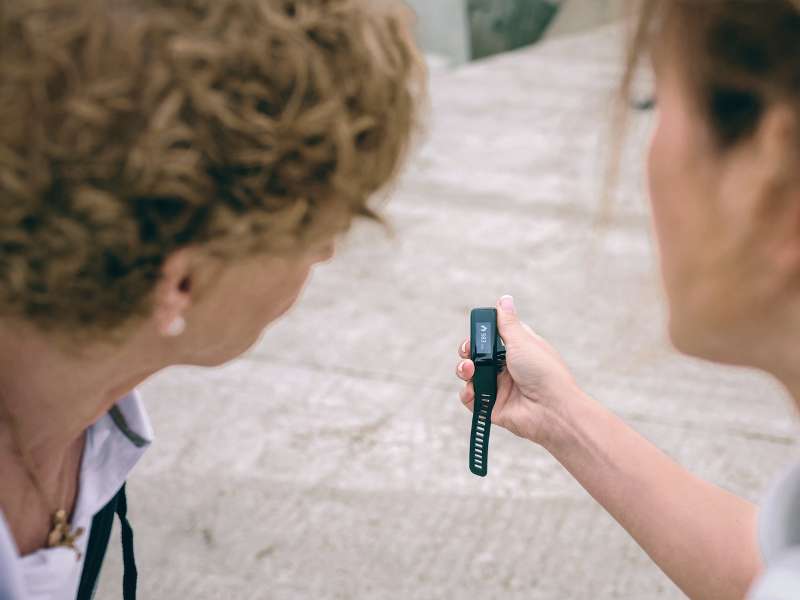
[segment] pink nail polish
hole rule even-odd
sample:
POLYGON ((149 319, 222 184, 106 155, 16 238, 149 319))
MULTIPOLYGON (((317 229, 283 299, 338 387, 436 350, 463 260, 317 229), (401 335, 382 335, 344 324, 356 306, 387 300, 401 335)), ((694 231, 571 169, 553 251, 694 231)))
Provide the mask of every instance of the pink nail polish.
POLYGON ((509 295, 503 295, 500 300, 500 304, 503 311, 509 313, 514 314, 515 312, 514 300, 513 296, 509 295))

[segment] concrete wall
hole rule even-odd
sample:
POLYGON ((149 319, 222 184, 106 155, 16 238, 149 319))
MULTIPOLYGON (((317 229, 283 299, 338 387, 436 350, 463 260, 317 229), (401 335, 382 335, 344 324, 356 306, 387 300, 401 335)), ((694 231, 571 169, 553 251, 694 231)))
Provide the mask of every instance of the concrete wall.
MULTIPOLYGON (((522 39, 536 29, 537 20, 547 22, 545 3, 526 0, 530 5, 527 10, 523 10, 527 5, 517 0, 405 0, 418 15, 417 36, 420 44, 426 53, 446 58, 451 65, 463 64, 475 56, 479 57, 519 46, 522 39), (502 22, 510 17, 519 22, 518 32, 502 22)), ((548 0, 548 3, 560 6, 553 22, 549 24, 546 35, 550 37, 571 34, 591 29, 618 19, 622 16, 628 0, 548 0)))
POLYGON ((436 54, 447 58, 453 64, 461 64, 470 60, 470 47, 468 35, 467 14, 466 4, 464 0, 405 0, 418 14, 417 33, 420 44, 426 53, 436 54))
POLYGON ((472 56, 473 60, 533 44, 538 41, 547 29, 558 10, 558 4, 553 0, 467 0, 472 56))

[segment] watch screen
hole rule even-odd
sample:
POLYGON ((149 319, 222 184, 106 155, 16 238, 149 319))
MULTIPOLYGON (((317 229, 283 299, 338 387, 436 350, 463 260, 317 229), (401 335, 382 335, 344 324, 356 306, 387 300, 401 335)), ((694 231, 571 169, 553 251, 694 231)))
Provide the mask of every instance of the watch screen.
POLYGON ((488 322, 476 322, 476 337, 475 341, 477 354, 491 355, 493 351, 493 338, 492 324, 488 322))

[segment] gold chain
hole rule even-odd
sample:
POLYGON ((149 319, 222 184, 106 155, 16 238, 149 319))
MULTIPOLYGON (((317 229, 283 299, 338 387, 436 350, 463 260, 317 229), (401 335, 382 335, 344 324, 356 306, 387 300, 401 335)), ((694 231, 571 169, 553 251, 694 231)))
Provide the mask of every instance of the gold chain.
POLYGON ((22 463, 28 477, 50 512, 53 527, 47 537, 47 548, 61 546, 73 549, 76 553, 76 560, 80 560, 81 554, 75 544, 76 540, 84 533, 84 528, 80 527, 72 533, 72 528, 67 519, 66 510, 62 508, 54 510, 31 466, 32 461, 24 450, 12 416, 2 400, 0 400, 0 407, 3 413, 2 418, 8 422, 16 452, 22 463))

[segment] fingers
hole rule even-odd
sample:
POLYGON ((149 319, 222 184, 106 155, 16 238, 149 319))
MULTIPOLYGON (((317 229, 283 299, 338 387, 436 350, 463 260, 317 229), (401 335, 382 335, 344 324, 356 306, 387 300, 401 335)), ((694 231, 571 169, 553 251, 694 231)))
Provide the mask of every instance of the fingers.
POLYGON ((468 382, 474 375, 474 363, 469 359, 470 355, 470 341, 468 337, 467 339, 463 341, 458 350, 459 356, 463 359, 468 359, 460 361, 459 362, 456 367, 456 375, 461 379, 468 382))
POLYGON ((470 360, 464 360, 459 362, 456 368, 456 375, 461 379, 465 381, 471 380, 474 375, 475 370, 474 363, 470 360))
POLYGON ((470 411, 474 411, 474 387, 472 382, 468 382, 464 387, 459 393, 459 397, 461 401, 470 411))
POLYGON ((529 333, 536 338, 542 340, 541 336, 534 331, 528 324, 523 322, 522 327, 529 333))
POLYGON ((461 358, 467 360, 460 360, 456 368, 456 375, 467 383, 459 393, 460 400, 471 412, 474 407, 474 387, 471 381, 475 371, 474 363, 469 359, 470 355, 470 341, 467 337, 459 347, 458 353, 461 358))

